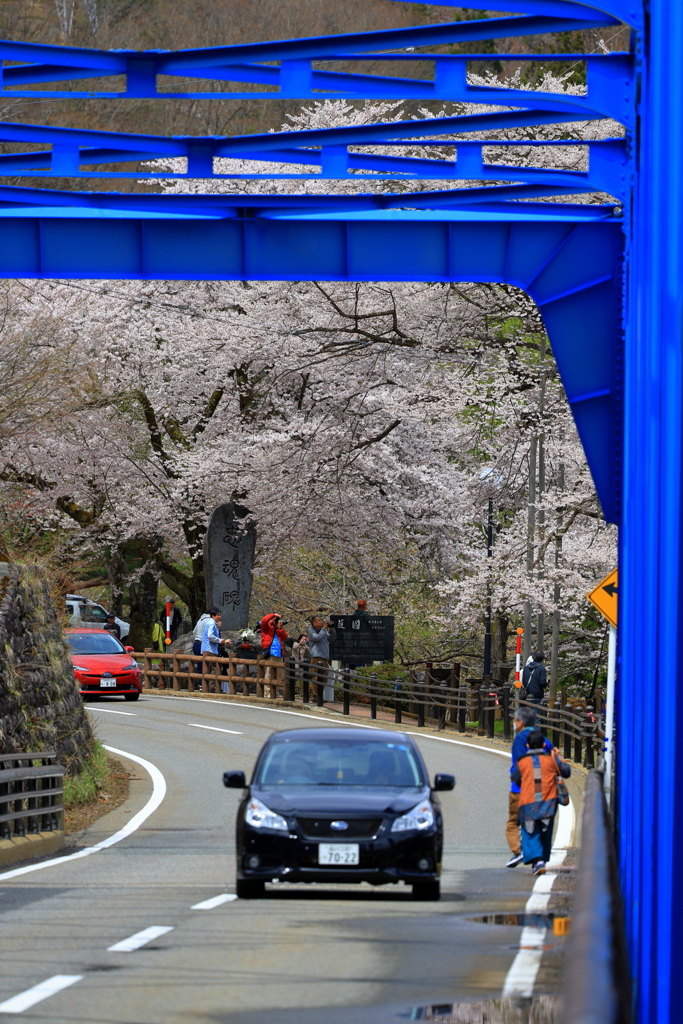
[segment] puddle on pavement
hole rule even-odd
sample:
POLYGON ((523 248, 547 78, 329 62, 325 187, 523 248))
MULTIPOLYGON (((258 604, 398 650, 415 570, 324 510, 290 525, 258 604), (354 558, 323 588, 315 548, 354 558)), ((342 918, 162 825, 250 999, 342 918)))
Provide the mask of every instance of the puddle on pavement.
POLYGON ((537 995, 530 998, 505 998, 491 999, 473 1002, 459 1002, 451 1004, 437 1004, 415 1008, 407 1015, 401 1015, 410 1020, 438 1022, 438 1024, 558 1024, 560 1017, 560 1003, 558 997, 549 995, 537 995))
POLYGON ((570 925, 571 919, 565 915, 556 914, 551 912, 546 914, 520 913, 496 914, 490 914, 465 918, 470 922, 506 926, 530 927, 551 929, 555 935, 568 935, 570 931, 570 925))

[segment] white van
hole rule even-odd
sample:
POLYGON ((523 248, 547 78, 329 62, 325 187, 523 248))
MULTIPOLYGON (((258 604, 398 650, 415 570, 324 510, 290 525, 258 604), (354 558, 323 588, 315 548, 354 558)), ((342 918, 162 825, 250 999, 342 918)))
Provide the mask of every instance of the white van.
MULTIPOLYGON (((96 627, 103 628, 106 622, 107 612, 103 606, 80 595, 66 594, 66 608, 70 626, 77 628, 82 626, 91 628, 96 627)), ((130 624, 115 616, 115 621, 121 632, 121 641, 129 634, 130 624)))

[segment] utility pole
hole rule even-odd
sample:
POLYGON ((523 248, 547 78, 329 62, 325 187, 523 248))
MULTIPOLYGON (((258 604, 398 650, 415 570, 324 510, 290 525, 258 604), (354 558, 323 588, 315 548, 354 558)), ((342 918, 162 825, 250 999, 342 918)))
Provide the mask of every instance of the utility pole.
MULTIPOLYGON (((554 607, 552 623, 551 667, 549 693, 549 704, 554 703, 557 698, 558 668, 559 662, 559 646, 560 612, 559 608, 560 594, 560 585, 557 579, 554 585, 553 598, 554 607)), ((557 517, 557 531, 555 541, 555 569, 559 567, 561 559, 562 541, 563 512, 561 507, 557 517)), ((558 491, 563 493, 565 468, 563 463, 560 463, 558 469, 558 491)))
MULTIPOLYGON (((536 498, 536 471, 537 437, 533 436, 530 441, 529 458, 528 503, 527 536, 527 545, 526 564, 529 583, 531 582, 534 560, 534 543, 536 510, 535 506, 536 498)), ((523 663, 525 664, 531 654, 532 608, 531 600, 526 600, 524 607, 523 663)))
MULTIPOLYGON (((545 435, 543 426, 546 380, 546 339, 544 334, 541 345, 540 376, 539 411, 540 431, 538 439, 538 501, 542 505, 545 489, 545 435)), ((540 507, 537 514, 538 528, 538 543, 539 557, 538 578, 540 582, 544 576, 543 553, 545 516, 544 508, 540 507)), ((544 641, 545 623, 543 607, 538 610, 537 621, 537 651, 544 651, 544 641)))
POLYGON ((491 647, 492 643, 491 628, 492 607, 491 606, 491 580, 490 573, 491 565, 490 560, 493 554, 493 497, 489 495, 488 502, 487 548, 487 564, 488 568, 487 577, 487 600, 485 626, 484 649, 484 661, 483 676, 484 680, 490 681, 491 677, 491 647))

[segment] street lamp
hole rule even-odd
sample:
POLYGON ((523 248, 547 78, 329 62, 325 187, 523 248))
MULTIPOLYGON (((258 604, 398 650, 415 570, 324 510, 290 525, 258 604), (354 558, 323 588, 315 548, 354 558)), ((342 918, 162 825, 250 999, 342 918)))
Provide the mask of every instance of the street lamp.
MULTIPOLYGON (((487 563, 490 567, 488 560, 493 557, 493 513, 494 509, 493 502, 494 494, 500 490, 503 482, 503 476, 493 467, 486 467, 480 473, 480 480, 483 490, 487 493, 488 499, 487 544, 487 563)), ((491 679, 491 661, 492 645, 491 622, 492 614, 490 569, 487 575, 487 600, 485 622, 483 679, 486 681, 491 679)))

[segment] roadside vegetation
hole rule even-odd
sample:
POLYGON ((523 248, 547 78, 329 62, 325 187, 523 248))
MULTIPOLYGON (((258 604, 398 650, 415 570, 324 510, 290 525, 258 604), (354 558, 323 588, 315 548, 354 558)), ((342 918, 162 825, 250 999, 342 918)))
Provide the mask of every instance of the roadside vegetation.
POLYGON ((119 760, 109 756, 100 741, 95 740, 90 754, 80 772, 74 775, 65 776, 64 782, 65 833, 74 833, 86 828, 103 815, 114 809, 124 802, 128 795, 129 785, 129 774, 119 760))

